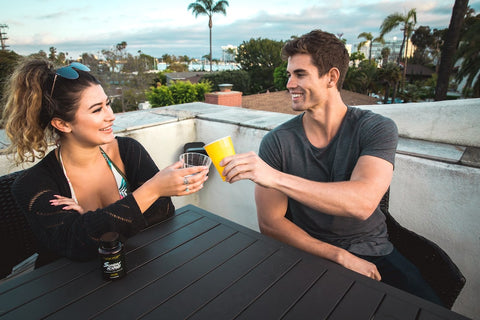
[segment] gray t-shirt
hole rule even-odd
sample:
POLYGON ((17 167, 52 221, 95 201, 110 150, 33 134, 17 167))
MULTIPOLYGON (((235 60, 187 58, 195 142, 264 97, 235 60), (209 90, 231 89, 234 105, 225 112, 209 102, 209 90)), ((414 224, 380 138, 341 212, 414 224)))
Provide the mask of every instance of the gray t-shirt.
MULTIPOLYGON (((324 182, 345 181, 349 180, 352 172, 360 156, 367 155, 378 157, 394 164, 398 135, 397 127, 392 120, 370 111, 349 107, 339 130, 330 143, 325 148, 317 148, 310 143, 306 136, 302 122, 303 113, 297 116, 269 132, 263 139, 260 146, 259 156, 272 167, 280 171, 314 181, 324 182)), ((297 201, 289 198, 286 216, 293 222, 312 236, 318 239, 357 254, 375 256, 390 254, 394 247, 388 240, 387 229, 384 216, 379 207, 375 211, 367 220, 363 221, 353 218, 335 216, 320 212, 308 207, 297 201)))

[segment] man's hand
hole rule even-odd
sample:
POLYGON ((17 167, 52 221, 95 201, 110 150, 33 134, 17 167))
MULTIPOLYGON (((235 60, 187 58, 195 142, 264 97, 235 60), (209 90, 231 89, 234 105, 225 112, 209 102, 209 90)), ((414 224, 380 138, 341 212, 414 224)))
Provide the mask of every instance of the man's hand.
POLYGON ((379 281, 381 280, 381 276, 375 264, 360 258, 348 252, 345 253, 340 264, 349 269, 356 272, 373 279, 379 281))
POLYGON ((261 186, 268 188, 272 187, 274 183, 276 170, 275 170, 265 163, 255 152, 252 151, 247 153, 238 154, 224 158, 219 164, 224 167, 223 175, 226 177, 226 182, 232 183, 241 180, 248 179, 261 186))

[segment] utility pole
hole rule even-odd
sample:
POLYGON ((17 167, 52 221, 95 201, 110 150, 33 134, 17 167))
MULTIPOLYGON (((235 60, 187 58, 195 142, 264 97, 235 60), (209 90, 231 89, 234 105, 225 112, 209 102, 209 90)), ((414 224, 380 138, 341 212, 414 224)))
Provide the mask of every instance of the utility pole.
POLYGON ((0 36, 1 50, 6 50, 7 46, 8 47, 5 42, 8 38, 6 36, 6 32, 3 32, 3 28, 4 29, 8 28, 8 25, 2 24, 0 24, 0 36))

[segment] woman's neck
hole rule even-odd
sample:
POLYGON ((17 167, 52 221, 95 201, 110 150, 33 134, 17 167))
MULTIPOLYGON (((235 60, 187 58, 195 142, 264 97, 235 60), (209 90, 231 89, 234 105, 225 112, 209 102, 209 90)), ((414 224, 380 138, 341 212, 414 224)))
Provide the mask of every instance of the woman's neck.
POLYGON ((63 163, 67 162, 70 166, 81 167, 88 167, 95 164, 101 156, 98 146, 89 147, 85 147, 68 143, 61 143, 59 149, 58 149, 61 154, 62 159, 63 163))

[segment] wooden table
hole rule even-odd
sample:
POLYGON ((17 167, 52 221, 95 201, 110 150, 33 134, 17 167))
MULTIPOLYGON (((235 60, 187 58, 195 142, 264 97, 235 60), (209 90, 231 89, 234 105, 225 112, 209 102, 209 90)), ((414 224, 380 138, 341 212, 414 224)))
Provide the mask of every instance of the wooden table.
POLYGON ((11 319, 47 318, 52 319, 85 319, 89 318, 110 319, 233 319, 460 319, 468 319, 458 314, 384 284, 359 275, 334 263, 308 254, 196 207, 189 205, 178 210, 173 218, 153 226, 128 240, 126 246, 128 275, 122 279, 110 282, 102 279, 99 261, 80 263, 62 259, 0 285, 0 318, 11 319))

